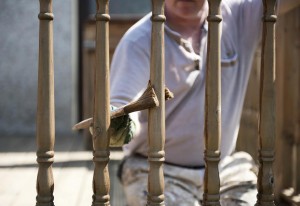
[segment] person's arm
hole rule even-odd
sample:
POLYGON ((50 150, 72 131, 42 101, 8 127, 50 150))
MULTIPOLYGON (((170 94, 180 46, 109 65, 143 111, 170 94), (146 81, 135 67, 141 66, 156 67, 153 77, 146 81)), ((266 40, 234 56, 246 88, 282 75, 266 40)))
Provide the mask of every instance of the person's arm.
MULTIPOLYGON (((117 107, 123 106, 137 99, 145 90, 147 86, 150 74, 149 65, 150 67, 149 56, 148 45, 150 40, 146 39, 139 39, 135 33, 130 35, 126 34, 119 43, 116 49, 113 57, 111 66, 110 97, 110 104, 117 107)), ((132 114, 116 118, 111 121, 110 133, 111 137, 110 146, 121 146, 129 142, 133 138, 134 134, 138 133, 140 128, 137 113, 132 113, 132 114)))
POLYGON ((279 0, 278 15, 280 15, 286 13, 291 10, 295 8, 300 5, 300 0, 281 0, 280 2, 279 0))

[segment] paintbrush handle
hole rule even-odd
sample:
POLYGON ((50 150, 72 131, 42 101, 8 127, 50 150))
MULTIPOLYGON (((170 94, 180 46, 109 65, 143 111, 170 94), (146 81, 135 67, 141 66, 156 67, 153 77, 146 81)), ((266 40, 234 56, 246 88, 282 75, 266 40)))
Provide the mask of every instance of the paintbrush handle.
MULTIPOLYGON (((157 97, 153 88, 149 83, 148 87, 138 100, 134 101, 116 109, 110 112, 110 117, 111 119, 128 114, 133 112, 140 111, 151 108, 159 106, 159 101, 158 103, 157 97)), ((73 126, 73 130, 85 129, 91 126, 93 122, 93 118, 89 118, 80 122, 73 126)), ((165 89, 165 99, 167 100, 173 98, 173 94, 166 87, 165 89)))

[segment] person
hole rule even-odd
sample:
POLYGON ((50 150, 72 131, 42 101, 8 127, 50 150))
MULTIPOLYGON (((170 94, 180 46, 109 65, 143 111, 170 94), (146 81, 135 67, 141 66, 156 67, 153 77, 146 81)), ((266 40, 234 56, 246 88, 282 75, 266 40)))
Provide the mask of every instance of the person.
MULTIPOLYGON (((194 206, 201 205, 203 190, 204 158, 204 106, 208 24, 206 20, 208 13, 208 2, 204 0, 165 0, 165 79, 166 85, 174 94, 174 99, 166 101, 166 130, 164 176, 165 180, 165 205, 170 206, 194 206)), ((223 0, 221 4, 222 22, 221 51, 222 117, 221 161, 219 165, 221 186, 220 190, 221 198, 221 205, 254 205, 256 201, 256 193, 257 169, 250 155, 244 152, 234 153, 244 99, 254 53, 261 38, 262 29, 261 22, 263 7, 261 0, 223 0)), ((151 14, 147 14, 126 32, 117 47, 112 60, 111 69, 111 105, 119 107, 137 99, 146 88, 150 75, 151 21, 151 14)), ((129 206, 137 206, 146 205, 147 197, 147 173, 148 169, 147 156, 148 149, 147 132, 147 110, 136 113, 130 114, 130 118, 119 118, 111 123, 115 125, 112 137, 117 136, 118 142, 125 143, 123 147, 126 156, 121 169, 121 179, 129 206), (123 135, 126 141, 122 142, 123 135)), ((299 0, 284 0, 278 9, 287 11, 299 4, 299 0)))

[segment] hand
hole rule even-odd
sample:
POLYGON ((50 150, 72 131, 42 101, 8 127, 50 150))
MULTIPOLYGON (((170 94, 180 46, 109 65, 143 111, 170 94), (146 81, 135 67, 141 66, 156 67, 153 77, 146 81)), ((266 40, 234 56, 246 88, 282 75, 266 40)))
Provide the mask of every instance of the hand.
MULTIPOLYGON (((110 147, 120 147, 124 145, 125 144, 129 143, 133 136, 135 129, 135 124, 131 119, 128 114, 122 116, 111 119, 111 121, 110 126, 108 130, 108 134, 110 137, 110 147)), ((93 133, 93 129, 91 126, 89 129, 91 133, 92 135, 93 133)), ((116 108, 117 107, 111 106, 111 111, 115 110, 116 108)))
MULTIPOLYGON (((133 136, 135 129, 135 124, 128 115, 124 115, 116 118, 111 119, 111 123, 108 132, 109 130, 110 140, 110 146, 113 147, 120 147, 130 142, 133 136)), ((111 110, 113 111, 117 107, 111 106, 111 110)))

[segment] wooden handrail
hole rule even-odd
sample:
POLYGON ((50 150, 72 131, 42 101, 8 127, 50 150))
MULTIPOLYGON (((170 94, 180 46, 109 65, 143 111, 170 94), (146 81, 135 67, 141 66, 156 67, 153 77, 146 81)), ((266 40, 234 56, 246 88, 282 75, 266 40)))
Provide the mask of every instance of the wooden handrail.
POLYGON ((54 81, 53 48, 53 23, 52 0, 40 0, 40 12, 38 16, 40 21, 39 30, 39 52, 38 75, 38 87, 37 118, 36 122, 37 126, 36 136, 37 148, 37 161, 39 166, 38 171, 36 187, 37 191, 36 206, 42 206, 46 205, 50 206, 54 206, 54 198, 53 194, 54 188, 54 181, 52 171, 52 164, 54 160, 55 123, 54 106, 54 81))
POLYGON ((109 0, 96 0, 97 8, 97 12, 95 16, 96 22, 96 62, 94 80, 94 101, 93 124, 93 139, 94 155, 93 159, 94 163, 93 186, 93 201, 92 206, 110 206, 110 197, 109 193, 110 187, 110 182, 108 170, 109 154, 109 140, 108 129, 110 124, 110 120, 109 79, 109 23, 110 17, 108 13, 109 0))

